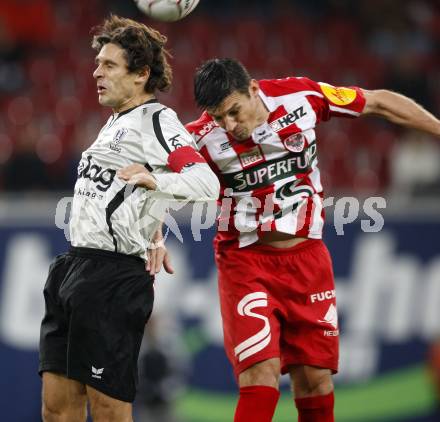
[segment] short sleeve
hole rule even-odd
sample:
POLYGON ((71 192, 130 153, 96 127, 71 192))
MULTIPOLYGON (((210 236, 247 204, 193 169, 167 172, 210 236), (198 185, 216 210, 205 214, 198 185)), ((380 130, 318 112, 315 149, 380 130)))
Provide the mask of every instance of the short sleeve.
POLYGON ((324 100, 328 105, 330 116, 358 117, 364 109, 366 102, 365 96, 360 88, 355 86, 345 87, 338 87, 326 83, 320 82, 318 84, 323 95, 324 100))
POLYGON ((283 79, 260 81, 260 85, 264 88, 266 95, 278 97, 293 94, 299 94, 306 97, 316 114, 317 118, 317 122, 329 120, 332 116, 347 117, 358 117, 364 109, 366 100, 362 91, 359 87, 353 86, 347 87, 335 86, 322 82, 317 82, 305 77, 288 77, 283 79))

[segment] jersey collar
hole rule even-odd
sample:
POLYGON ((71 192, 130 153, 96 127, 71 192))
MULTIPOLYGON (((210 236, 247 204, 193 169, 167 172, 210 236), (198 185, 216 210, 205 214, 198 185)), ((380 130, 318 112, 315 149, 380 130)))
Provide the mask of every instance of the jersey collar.
POLYGON ((143 103, 128 109, 123 111, 119 113, 114 113, 115 119, 115 120, 120 117, 130 112, 139 107, 146 105, 147 104, 156 103, 160 102, 155 98, 153 98, 143 103))
POLYGON ((261 99, 270 113, 274 111, 276 108, 275 101, 271 98, 267 97, 260 88, 259 92, 258 93, 261 99))

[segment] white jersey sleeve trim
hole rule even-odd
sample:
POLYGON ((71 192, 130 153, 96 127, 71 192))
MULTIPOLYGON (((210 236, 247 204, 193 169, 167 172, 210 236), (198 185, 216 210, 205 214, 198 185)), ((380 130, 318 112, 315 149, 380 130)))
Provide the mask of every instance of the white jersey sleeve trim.
POLYGON ((320 98, 324 98, 324 95, 316 91, 311 90, 305 91, 300 91, 279 96, 275 97, 269 97, 264 94, 260 88, 259 95, 260 97, 270 112, 272 112, 282 103, 286 101, 294 101, 298 99, 298 98, 302 98, 308 96, 316 96, 320 98))
POLYGON ((343 108, 335 106, 329 105, 329 109, 332 111, 340 113, 347 114, 355 116, 359 116, 360 114, 361 113, 357 112, 343 108))

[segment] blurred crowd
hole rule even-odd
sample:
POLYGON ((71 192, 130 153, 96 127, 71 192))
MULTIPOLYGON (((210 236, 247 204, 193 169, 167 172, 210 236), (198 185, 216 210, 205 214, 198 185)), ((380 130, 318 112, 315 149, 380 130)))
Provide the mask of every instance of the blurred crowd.
MULTIPOLYGON (((76 168, 80 154, 94 139, 111 111, 99 106, 92 73, 94 69, 94 53, 90 47, 90 30, 111 12, 147 22, 168 36, 174 72, 174 84, 171 92, 159 98, 176 110, 184 123, 199 115, 192 98, 192 79, 195 68, 206 58, 225 56, 239 58, 256 78, 303 76, 337 85, 356 85, 368 89, 387 88, 410 96, 436 115, 440 115, 440 2, 433 0, 316 0, 312 2, 285 0, 264 1, 202 0, 194 13, 180 22, 169 24, 150 21, 138 11, 133 0, 1 0, 0 5, 0 192, 10 192, 71 190, 76 177, 76 168)), ((394 191, 410 197, 435 195, 440 192, 440 144, 423 135, 402 130, 373 118, 348 120, 336 119, 319 128, 319 156, 328 193, 380 194, 394 191)))

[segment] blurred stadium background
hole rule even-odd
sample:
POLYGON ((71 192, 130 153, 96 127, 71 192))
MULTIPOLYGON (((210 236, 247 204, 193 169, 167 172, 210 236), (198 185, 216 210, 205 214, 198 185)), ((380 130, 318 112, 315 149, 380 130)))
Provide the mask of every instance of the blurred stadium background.
MULTIPOLYGON (((362 0, 264 1, 202 0, 195 12, 181 22, 167 24, 149 21, 127 0, 1 0, 0 7, 0 420, 7 422, 39 422, 40 380, 36 373, 39 323, 43 312, 42 290, 50 260, 67 248, 62 217, 55 227, 55 212, 59 199, 71 196, 79 155, 94 139, 110 111, 99 107, 92 75, 94 54, 90 47, 90 29, 111 12, 144 21, 168 35, 175 81, 171 92, 159 98, 176 110, 184 123, 199 115, 192 101, 192 76, 195 68, 205 59, 223 56, 239 57, 257 79, 298 75, 339 85, 357 85, 367 89, 386 88, 406 94, 440 117, 440 3, 434 0, 362 0)), ((361 209, 367 196, 385 196, 384 227, 379 233, 363 233, 361 220, 371 220, 366 214, 344 226, 344 234, 337 233, 332 223, 346 207, 329 207, 326 240, 334 259, 341 327, 341 372, 337 376, 337 420, 349 422, 403 422, 440 421, 436 408, 440 406, 440 391, 436 397, 428 352, 440 334, 440 140, 397 128, 373 118, 354 120, 337 119, 321 126, 318 132, 320 160, 327 196, 361 198, 361 209)), ((212 227, 198 232, 187 217, 177 216, 184 244, 171 234, 168 241, 177 275, 158 277, 155 317, 147 331, 141 359, 141 387, 137 402, 137 421, 170 422, 230 422, 235 404, 235 383, 222 349, 222 337, 216 292, 216 276, 211 249, 212 227)), ((274 422, 294 421, 293 405, 285 388, 274 422)))

